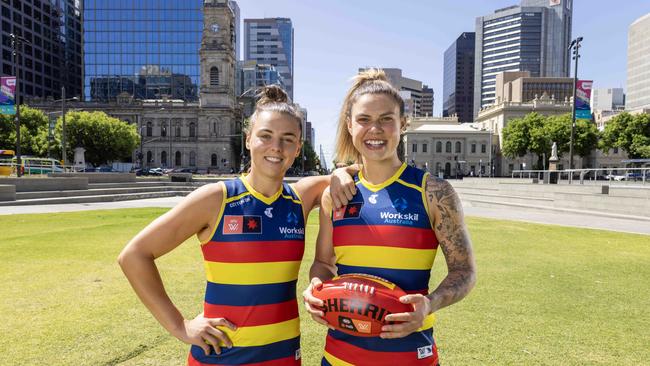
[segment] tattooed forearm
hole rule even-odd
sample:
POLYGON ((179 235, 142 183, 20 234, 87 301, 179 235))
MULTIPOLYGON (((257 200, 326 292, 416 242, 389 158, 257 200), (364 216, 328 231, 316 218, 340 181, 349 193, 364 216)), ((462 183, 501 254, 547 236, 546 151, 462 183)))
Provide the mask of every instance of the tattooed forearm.
POLYGON ((434 227, 439 245, 443 252, 447 263, 448 274, 436 289, 428 296, 431 301, 432 311, 448 306, 464 298, 473 287, 476 280, 475 267, 470 238, 464 222, 461 202, 453 188, 447 181, 429 176, 427 181, 426 192, 431 212, 434 218, 434 227))

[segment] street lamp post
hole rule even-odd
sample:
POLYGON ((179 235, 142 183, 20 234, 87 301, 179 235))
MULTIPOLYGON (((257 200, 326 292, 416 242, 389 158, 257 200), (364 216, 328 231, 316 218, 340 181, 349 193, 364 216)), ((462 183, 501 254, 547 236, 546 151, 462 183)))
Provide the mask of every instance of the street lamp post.
POLYGON ((15 114, 16 144, 16 176, 21 178, 22 174, 21 168, 22 164, 21 159, 21 146, 20 123, 20 74, 19 76, 20 67, 17 55, 18 53, 17 46, 20 46, 22 51, 22 47, 25 43, 31 45, 29 41, 18 35, 11 33, 12 58, 13 70, 16 78, 15 93, 15 114))
POLYGON ((570 163, 569 165, 570 169, 574 169, 573 156, 573 150, 575 134, 576 120, 576 106, 577 84, 578 60, 580 56, 579 53, 580 43, 583 39, 583 37, 579 37, 574 39, 569 46, 569 50, 573 49, 573 60, 575 60, 574 74, 573 93, 572 118, 571 130, 570 141, 570 163))
POLYGON ((80 99, 77 97, 67 98, 66 100, 66 95, 65 86, 61 86, 62 99, 60 100, 55 100, 54 103, 61 101, 62 132, 62 161, 64 169, 66 165, 66 156, 67 158, 66 151, 66 104, 64 104, 68 101, 76 101, 80 99))
POLYGON ((62 100, 61 99, 62 104, 61 108, 62 114, 62 161, 63 167, 65 170, 66 162, 66 126, 65 105, 65 101, 66 97, 65 92, 65 86, 61 86, 62 100))

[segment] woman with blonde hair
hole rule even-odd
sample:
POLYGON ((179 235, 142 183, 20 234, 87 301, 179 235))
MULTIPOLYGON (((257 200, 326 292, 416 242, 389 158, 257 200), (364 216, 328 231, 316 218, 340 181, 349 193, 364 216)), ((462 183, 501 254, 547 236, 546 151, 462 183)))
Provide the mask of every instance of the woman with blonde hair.
MULTIPOLYGON (((302 117, 297 107, 289 101, 285 92, 277 86, 269 86, 262 89, 246 135, 246 146, 250 151, 252 165, 248 174, 232 180, 206 185, 194 191, 175 207, 151 223, 132 239, 119 255, 119 263, 138 296, 163 327, 179 340, 192 345, 188 360, 189 365, 227 364, 232 365, 300 365, 300 333, 296 293, 296 281, 304 249, 306 215, 318 204, 321 193, 330 182, 330 177, 309 177, 292 184, 283 183, 283 177, 301 150, 302 117), (194 319, 186 320, 167 295, 154 260, 170 251, 194 235, 200 240, 207 280, 203 312, 194 319)), ((340 171, 341 200, 347 203, 346 190, 354 187, 350 175, 357 171, 352 167, 348 172, 340 171)))
POLYGON ((474 286, 476 276, 470 238, 464 223, 460 200, 450 184, 419 169, 407 165, 400 160, 397 151, 401 133, 405 128, 404 102, 397 91, 389 83, 383 71, 371 69, 356 76, 352 87, 347 94, 339 117, 336 150, 338 161, 353 161, 362 163, 363 167, 356 177, 356 193, 345 207, 338 208, 327 188, 323 194, 316 254, 310 271, 311 283, 303 293, 307 310, 318 323, 326 324, 321 309, 323 302, 313 296, 312 289, 338 274, 361 273, 382 277, 394 283, 408 293, 399 300, 414 305, 414 312, 387 315, 386 320, 399 323, 383 326, 379 337, 358 337, 332 329, 328 331, 322 365, 438 365, 437 348, 433 338, 434 312, 464 298, 474 286), (448 273, 434 291, 429 291, 430 272, 439 246, 445 255, 448 273))

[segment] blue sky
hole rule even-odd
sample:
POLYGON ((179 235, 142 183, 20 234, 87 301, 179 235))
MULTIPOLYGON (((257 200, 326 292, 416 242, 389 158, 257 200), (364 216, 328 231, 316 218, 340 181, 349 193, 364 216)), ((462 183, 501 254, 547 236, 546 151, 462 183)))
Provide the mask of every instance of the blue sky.
MULTIPOLYGON (((338 113, 350 79, 361 66, 395 67, 402 69, 404 76, 420 80, 435 90, 434 114, 441 114, 443 53, 463 31, 474 31, 475 17, 492 13, 495 9, 518 4, 519 0, 406 0, 400 1, 374 0, 299 0, 275 0, 271 1, 239 0, 242 23, 244 18, 287 17, 292 18, 295 35, 294 100, 308 109, 308 116, 316 130, 316 150, 321 143, 330 167, 338 113)), ((584 36, 578 73, 580 79, 594 79, 594 87, 625 87, 626 75, 627 32, 629 24, 650 11, 650 0, 574 0, 573 37, 584 36)))

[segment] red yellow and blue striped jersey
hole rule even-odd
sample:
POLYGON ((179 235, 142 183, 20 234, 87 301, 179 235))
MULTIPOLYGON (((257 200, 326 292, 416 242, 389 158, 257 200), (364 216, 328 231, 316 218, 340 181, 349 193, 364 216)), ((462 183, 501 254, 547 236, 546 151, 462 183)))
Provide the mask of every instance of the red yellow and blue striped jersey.
POLYGON ((243 178, 225 181, 225 193, 217 223, 209 240, 202 245, 207 281, 204 306, 204 316, 210 318, 224 317, 239 327, 235 331, 219 326, 233 341, 232 349, 223 348, 220 356, 213 352, 208 357, 199 346, 192 346, 188 360, 188 365, 240 365, 271 366, 300 365, 300 334, 296 288, 298 273, 304 251, 305 223, 300 196, 286 182, 274 196, 266 197, 254 190, 243 178))
MULTIPOLYGON (((428 203, 425 192, 427 172, 403 164, 394 175, 382 184, 374 185, 366 181, 361 172, 355 179, 357 183, 357 192, 347 206, 332 212, 333 232, 333 244, 338 275, 350 273, 363 273, 382 277, 396 284, 408 293, 428 294, 428 283, 438 244, 427 209, 428 203)), ((382 339, 378 337, 358 337, 334 330, 328 331, 322 365, 437 365, 438 357, 433 335, 434 315, 430 314, 419 330, 401 339, 382 339)))

